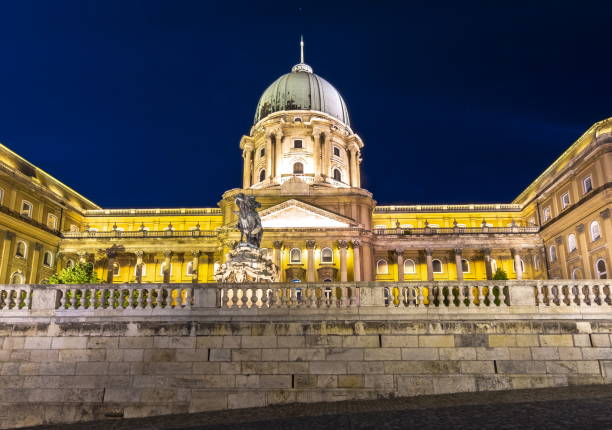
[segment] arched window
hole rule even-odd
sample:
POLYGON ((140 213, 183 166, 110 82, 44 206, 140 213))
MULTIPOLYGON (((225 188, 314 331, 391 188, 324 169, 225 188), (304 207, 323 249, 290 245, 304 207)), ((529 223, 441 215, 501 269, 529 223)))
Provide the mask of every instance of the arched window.
POLYGON ((186 270, 186 275, 188 276, 192 276, 195 274, 193 266, 193 262, 191 261, 187 263, 186 270))
POLYGON ((607 270, 606 263, 604 259, 600 259, 596 261, 595 265, 595 269, 597 277, 597 279, 607 279, 607 270))
POLYGON ((557 260, 557 252, 556 247, 555 245, 551 245, 549 248, 549 257, 551 262, 553 262, 557 260))
POLYGON ((25 276, 19 271, 13 273, 10 278, 10 284, 24 284, 25 282, 25 276))
POLYGON ((416 272, 416 267, 415 262, 411 259, 406 259, 404 262, 404 273, 407 274, 415 274, 416 272))
POLYGON ((53 257, 51 252, 50 251, 46 251, 43 255, 43 265, 48 267, 52 267, 53 263, 53 257))
POLYGON ((333 252, 331 248, 327 247, 328 248, 323 248, 321 252, 321 263, 333 263, 333 252))
POLYGON ((432 268, 434 273, 441 273, 443 272, 443 268, 442 263, 439 259, 434 259, 432 262, 432 268))
POLYGON ((574 234, 570 234, 569 236, 568 234, 567 245, 569 254, 577 249, 576 239, 576 237, 574 234))
POLYGON ((259 182, 263 182, 264 181, 266 176, 266 172, 265 169, 262 169, 259 173, 259 182))
POLYGON ((597 221, 593 221, 590 226, 591 240, 594 241, 598 240, 601 236, 601 233, 599 224, 597 221))
POLYGON ((533 265, 535 270, 540 270, 540 259, 538 255, 534 255, 533 258, 533 265))
POLYGON ((19 241, 16 246, 15 255, 16 257, 25 258, 27 257, 27 244, 23 241, 19 241))
POLYGON ((301 250, 297 248, 293 248, 290 252, 290 263, 301 263, 301 250))
POLYGON ((462 268, 462 272, 465 273, 469 273, 470 271, 470 265, 468 260, 466 259, 462 259, 461 262, 462 268))
POLYGON ((582 279, 582 274, 580 269, 579 268, 575 268, 574 270, 573 268, 571 275, 571 279, 575 280, 582 279))
POLYGON ((57 230, 58 223, 58 219, 56 215, 52 214, 48 214, 47 219, 47 227, 52 230, 57 230))
POLYGON ((550 207, 546 207, 544 210, 543 214, 544 222, 549 221, 552 217, 552 215, 550 207))
POLYGON ((340 170, 336 168, 333 171, 333 179, 340 182, 342 181, 342 175, 340 170))
POLYGON ((381 259, 377 261, 376 266, 376 273, 380 275, 384 275, 388 274, 388 264, 386 260, 382 259, 381 259))
POLYGON ((297 162, 293 164, 293 174, 303 174, 304 172, 304 170, 303 163, 299 162, 297 162))
POLYGON ((68 259, 70 260, 67 260, 66 265, 67 268, 73 268, 75 265, 74 261, 72 259, 68 259))
POLYGON ((120 272, 120 266, 117 262, 113 263, 113 276, 119 276, 120 272))
MULTIPOLYGON (((166 263, 164 262, 162 262, 160 266, 160 276, 164 276, 164 273, 166 269, 166 263)), ((173 264, 171 263, 170 262, 169 273, 171 276, 172 274, 173 264)))

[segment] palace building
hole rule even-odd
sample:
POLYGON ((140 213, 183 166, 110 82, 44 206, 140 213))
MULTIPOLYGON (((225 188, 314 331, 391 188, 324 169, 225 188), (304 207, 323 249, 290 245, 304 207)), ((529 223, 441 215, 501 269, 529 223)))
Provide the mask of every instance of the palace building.
POLYGON ((491 279, 497 268, 503 268, 511 279, 586 279, 610 277, 612 260, 612 117, 594 124, 511 203, 494 204, 378 206, 373 195, 361 186, 362 139, 353 131, 346 103, 338 91, 303 61, 272 83, 259 98, 251 131, 240 140, 243 160, 242 187, 224 192, 216 208, 103 209, 0 144, 0 284, 40 283, 56 271, 79 262, 92 262, 101 278, 110 283, 213 283, 215 273, 239 238, 234 196, 240 193, 254 195, 261 204, 260 216, 265 229, 262 246, 279 269, 282 282, 473 280, 491 279))

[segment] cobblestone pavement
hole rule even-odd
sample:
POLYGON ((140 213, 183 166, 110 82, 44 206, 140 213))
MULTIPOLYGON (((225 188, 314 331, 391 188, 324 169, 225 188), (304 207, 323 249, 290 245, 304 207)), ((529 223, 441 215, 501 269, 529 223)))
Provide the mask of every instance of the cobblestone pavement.
POLYGON ((111 420, 69 425, 30 427, 37 430, 249 430, 294 430, 431 429, 593 429, 612 429, 612 385, 605 385, 473 393, 376 400, 309 404, 296 404, 258 408, 123 420, 111 420))

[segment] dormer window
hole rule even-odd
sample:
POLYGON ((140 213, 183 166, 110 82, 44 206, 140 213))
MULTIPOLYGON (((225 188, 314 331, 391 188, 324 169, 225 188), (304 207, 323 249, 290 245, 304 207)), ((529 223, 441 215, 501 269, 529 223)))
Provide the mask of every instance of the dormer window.
POLYGON ((297 139, 293 141, 293 148, 297 148, 299 149, 303 148, 303 141, 301 139, 297 139))

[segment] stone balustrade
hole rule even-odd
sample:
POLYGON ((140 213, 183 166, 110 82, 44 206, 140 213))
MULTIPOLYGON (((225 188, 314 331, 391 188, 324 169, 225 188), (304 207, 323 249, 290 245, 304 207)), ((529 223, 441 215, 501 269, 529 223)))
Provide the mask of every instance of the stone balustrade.
POLYGON ((465 281, 419 282, 303 283, 215 284, 104 284, 80 285, 0 285, 0 318, 18 313, 26 316, 47 315, 104 316, 109 314, 131 316, 137 315, 152 316, 178 313, 187 316, 227 317, 233 315, 266 315, 279 316, 291 314, 306 318, 315 311, 319 314, 323 312, 331 318, 337 315, 353 315, 362 318, 384 318, 392 314, 394 318, 417 316, 425 311, 427 315, 457 313, 486 319, 490 314, 540 314, 565 312, 569 314, 573 312, 600 313, 609 311, 612 304, 612 282, 608 280, 566 280, 526 281, 465 281))

